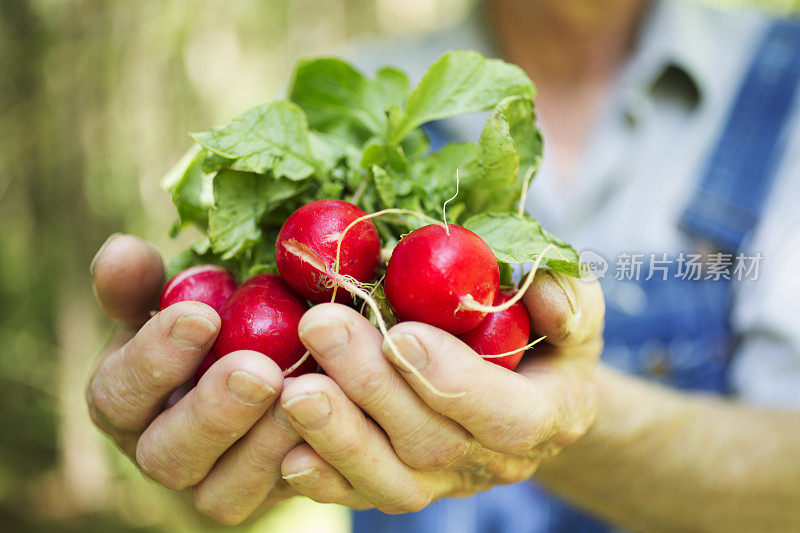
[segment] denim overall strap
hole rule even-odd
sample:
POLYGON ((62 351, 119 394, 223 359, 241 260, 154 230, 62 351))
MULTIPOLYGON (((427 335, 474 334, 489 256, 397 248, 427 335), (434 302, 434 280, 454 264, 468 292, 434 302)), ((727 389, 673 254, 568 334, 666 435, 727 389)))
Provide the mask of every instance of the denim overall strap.
POLYGON ((800 21, 793 19, 776 21, 766 33, 735 100, 719 141, 709 160, 698 189, 681 222, 681 227, 689 233, 709 242, 721 251, 732 253, 738 251, 755 226, 785 148, 786 124, 794 103, 800 78, 800 21))

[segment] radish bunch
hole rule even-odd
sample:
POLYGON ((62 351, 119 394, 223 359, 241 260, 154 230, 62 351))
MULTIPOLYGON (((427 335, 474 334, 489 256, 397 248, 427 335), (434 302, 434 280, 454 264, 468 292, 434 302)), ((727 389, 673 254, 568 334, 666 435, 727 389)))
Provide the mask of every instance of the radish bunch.
MULTIPOLYGON (((287 375, 296 376, 317 370, 299 338, 297 329, 300 319, 310 305, 328 301, 351 304, 357 296, 370 301, 370 287, 379 269, 381 245, 375 225, 361 209, 351 203, 339 200, 320 200, 304 205, 289 216, 277 236, 275 254, 278 274, 258 274, 238 286, 230 271, 215 265, 198 265, 182 271, 164 286, 160 304, 161 310, 179 301, 194 300, 208 304, 220 314, 222 324, 217 340, 195 374, 195 383, 218 358, 238 350, 255 350, 273 359, 287 375)), ((530 316, 521 302, 494 312, 470 309, 470 301, 483 306, 501 305, 511 298, 509 292, 500 292, 500 274, 497 261, 490 247, 474 232, 454 224, 430 224, 411 232, 399 241, 385 267, 384 287, 387 299, 399 320, 424 322, 458 336, 480 355, 512 371, 520 361, 530 336, 530 316)))
MULTIPOLYGON (((295 330, 300 316, 311 305, 331 301, 359 308, 383 333, 398 320, 425 322, 458 336, 485 359, 513 370, 527 347, 531 319, 518 299, 532 279, 531 274, 512 297, 500 290, 512 286, 510 265, 539 264, 571 276, 579 276, 578 253, 522 212, 525 195, 543 157, 543 138, 536 124, 535 85, 520 67, 470 51, 456 50, 440 56, 416 85, 398 68, 386 67, 369 76, 345 61, 331 57, 302 60, 296 66, 286 98, 264 103, 233 118, 228 124, 191 134, 194 144, 164 177, 162 184, 172 197, 178 216, 170 231, 172 237, 192 225, 201 236, 170 263, 170 280, 161 307, 186 298, 205 302, 219 311, 223 326, 212 352, 198 372, 233 350, 254 349, 274 359, 288 376, 314 370, 295 330), (481 134, 471 142, 455 142, 433 149, 424 124, 483 111, 489 112, 481 134), (419 218, 430 223, 420 228, 419 218)), ((387 345, 396 355, 400 354, 388 336, 387 345)))

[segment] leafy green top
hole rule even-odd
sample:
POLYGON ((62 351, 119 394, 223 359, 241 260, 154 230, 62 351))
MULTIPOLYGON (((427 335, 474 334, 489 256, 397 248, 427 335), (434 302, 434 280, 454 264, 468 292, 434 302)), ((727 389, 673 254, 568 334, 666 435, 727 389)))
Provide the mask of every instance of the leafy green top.
MULTIPOLYGON (((442 55, 413 90, 404 72, 385 66, 371 79, 343 60, 332 58, 309 59, 298 62, 287 101, 276 101, 259 106, 233 119, 228 125, 191 135, 196 143, 161 182, 171 194, 180 218, 171 231, 173 235, 188 225, 195 225, 207 235, 173 261, 170 273, 200 262, 222 263, 243 277, 274 268, 274 239, 283 221, 300 205, 320 198, 341 198, 355 203, 368 212, 390 207, 411 209, 439 218, 443 203, 455 193, 457 169, 461 179, 459 196, 448 205, 448 221, 465 224, 485 239, 502 263, 528 262, 550 244, 555 245, 543 263, 569 275, 577 274, 577 254, 570 246, 543 230, 534 219, 513 213, 520 198, 524 174, 537 170, 542 156, 542 136, 536 125, 534 108, 535 86, 520 68, 470 51, 455 51, 442 55), (421 126, 431 121, 486 110, 491 112, 477 143, 452 143, 431 154, 428 139, 421 126)), ((416 218, 375 220, 386 245, 419 224, 416 218)))

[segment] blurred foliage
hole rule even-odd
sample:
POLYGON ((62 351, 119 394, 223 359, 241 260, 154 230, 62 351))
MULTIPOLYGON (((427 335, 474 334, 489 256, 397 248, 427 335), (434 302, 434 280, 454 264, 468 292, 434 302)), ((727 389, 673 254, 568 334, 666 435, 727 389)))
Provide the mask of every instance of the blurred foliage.
MULTIPOLYGON (((97 0, 1 0, 0 5, 0 262, 0 521, 10 531, 197 531, 200 524, 177 506, 175 497, 143 480, 136 469, 90 426, 81 394, 95 354, 108 335, 109 325, 99 314, 92 299, 87 264, 105 237, 114 230, 135 233, 156 243, 169 258, 193 238, 189 233, 178 242, 169 242, 166 231, 175 216, 168 196, 158 188, 158 179, 190 144, 185 132, 207 128, 281 92, 297 57, 338 52, 355 37, 382 32, 409 36, 458 21, 471 0, 212 0, 201 2, 170 0, 105 1, 97 0)), ((347 519, 342 511, 297 500, 253 527, 265 530, 321 531, 346 529, 347 519)), ((761 4, 785 10, 798 7, 798 1, 762 0, 761 4)))

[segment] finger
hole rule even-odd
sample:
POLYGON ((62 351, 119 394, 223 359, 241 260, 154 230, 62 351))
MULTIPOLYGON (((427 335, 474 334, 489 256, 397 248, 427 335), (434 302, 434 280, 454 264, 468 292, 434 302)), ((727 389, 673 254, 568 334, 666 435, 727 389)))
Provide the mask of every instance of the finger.
POLYGON ((444 468, 464 468, 487 463, 492 453, 480 446, 465 429, 429 407, 385 358, 382 353, 383 336, 363 316, 346 306, 335 304, 322 304, 312 308, 302 318, 299 325, 300 337, 327 375, 331 377, 348 397, 371 416, 386 433, 399 457, 412 468, 423 470, 436 470, 444 468))
POLYGON ((164 266, 161 256, 154 246, 131 235, 115 234, 107 239, 93 259, 90 268, 93 278, 93 290, 100 307, 109 317, 122 321, 132 327, 141 326, 148 318, 149 311, 158 309, 158 298, 164 279, 164 266))
POLYGON ((293 425, 308 444, 329 464, 343 475, 358 493, 380 510, 387 513, 415 512, 427 506, 437 494, 452 487, 445 487, 447 478, 428 475, 432 473, 414 471, 400 460, 394 452, 386 435, 371 421, 367 420, 362 411, 346 397, 331 378, 316 373, 299 377, 286 387, 281 397, 281 403, 293 425))
POLYGON ((500 453, 519 455, 526 453, 561 430, 563 421, 560 415, 560 406, 554 397, 536 387, 530 379, 484 360, 478 356, 463 342, 441 330, 421 323, 405 322, 388 331, 402 356, 413 365, 437 388, 450 392, 464 392, 460 397, 444 397, 434 394, 397 359, 388 345, 384 344, 384 354, 399 369, 406 380, 430 407, 460 424, 485 446, 500 453))
POLYGON ((100 428, 109 433, 139 431, 145 428, 161 410, 164 403, 171 392, 191 377, 215 340, 221 320, 212 308, 199 302, 179 302, 156 315, 125 345, 105 358, 99 365, 87 388, 87 402, 93 419, 100 428))
POLYGON ((141 435, 136 450, 136 461, 145 473, 168 488, 181 489, 196 484, 206 476, 219 457, 250 429, 272 404, 282 386, 281 370, 272 360, 257 352, 239 351, 227 355, 214 364, 195 387, 174 406, 160 414, 141 435))
POLYGON ((239 524, 259 507, 274 490, 281 477, 281 463, 286 455, 303 440, 298 433, 293 429, 279 403, 275 403, 270 410, 256 422, 254 426, 219 459, 210 472, 193 490, 194 503, 197 510, 226 525, 239 524))
POLYGON ((533 282, 522 299, 531 315, 533 331, 539 336, 546 336, 548 344, 562 346, 574 346, 602 336, 605 306, 602 290, 597 281, 587 282, 577 278, 569 277, 548 269, 541 269, 537 273, 533 282))
POLYGON ((275 486, 266 498, 260 507, 260 509, 267 508, 295 496, 299 495, 295 489, 285 480, 279 479, 275 486))
POLYGON ((346 478, 337 471, 321 458, 309 445, 304 443, 296 447, 288 453, 281 465, 281 469, 284 479, 300 494, 319 503, 332 503, 342 505, 352 509, 361 510, 368 509, 373 506, 355 491, 346 478))

